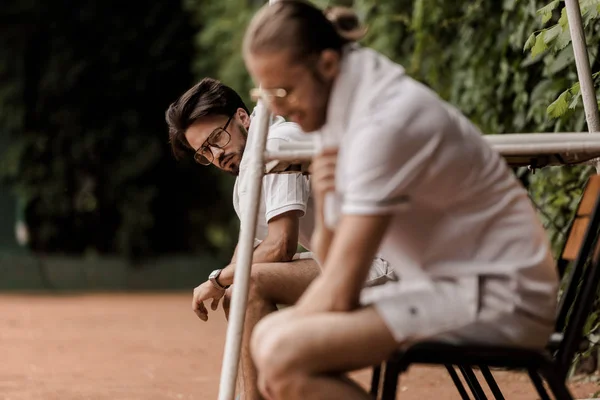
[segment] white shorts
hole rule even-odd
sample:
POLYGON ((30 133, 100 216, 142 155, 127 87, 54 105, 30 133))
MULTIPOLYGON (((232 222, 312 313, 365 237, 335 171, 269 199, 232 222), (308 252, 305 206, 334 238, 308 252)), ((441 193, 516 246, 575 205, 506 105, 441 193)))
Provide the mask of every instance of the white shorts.
MULTIPOLYGON (((521 346, 531 348, 541 348, 545 346, 554 328, 554 321, 540 319, 515 307, 511 297, 515 296, 508 279, 487 277, 467 277, 463 278, 416 282, 399 280, 379 287, 364 289, 361 295, 361 305, 373 305, 388 327, 395 339, 402 345, 409 345, 417 341, 428 340, 444 341, 454 343, 472 343, 521 346)), ((554 301, 547 298, 548 303, 554 301)), ((550 306, 544 303, 543 307, 550 306)))
MULTIPOLYGON (((381 285, 387 282, 397 281, 397 277, 393 269, 392 269, 387 261, 379 257, 375 257, 372 263, 366 280, 365 287, 371 287, 381 285)), ((294 254, 293 260, 310 259, 314 259, 313 252, 303 252, 294 254)))

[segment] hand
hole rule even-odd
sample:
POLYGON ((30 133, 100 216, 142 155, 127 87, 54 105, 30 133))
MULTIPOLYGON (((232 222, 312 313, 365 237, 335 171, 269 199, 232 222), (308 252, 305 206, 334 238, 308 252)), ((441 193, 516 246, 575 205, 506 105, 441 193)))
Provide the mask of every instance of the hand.
POLYGON ((325 194, 332 191, 335 191, 335 176, 338 152, 338 148, 326 148, 319 154, 314 157, 311 165, 308 171, 312 174, 311 179, 312 190, 316 200, 323 204, 325 194))
POLYGON ((213 311, 217 310, 220 299, 225 295, 225 291, 214 286, 209 280, 194 289, 193 294, 192 309, 201 320, 206 321, 208 320, 208 312, 203 302, 212 298, 211 307, 213 311))

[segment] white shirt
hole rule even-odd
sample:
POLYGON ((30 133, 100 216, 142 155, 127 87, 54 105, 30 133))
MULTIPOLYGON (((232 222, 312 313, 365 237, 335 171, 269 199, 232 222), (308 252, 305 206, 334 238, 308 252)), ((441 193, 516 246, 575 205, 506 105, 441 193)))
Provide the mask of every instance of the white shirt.
MULTIPOLYGON (((298 173, 287 173, 285 174, 268 174, 263 177, 263 184, 256 230, 255 246, 267 237, 269 220, 286 212, 297 210, 303 215, 300 219, 299 242, 303 247, 309 249, 310 241, 314 227, 314 213, 312 200, 310 196, 309 177, 298 173)), ((265 109, 260 105, 254 109, 248 133, 247 145, 240 166, 239 174, 236 180, 233 192, 233 206, 240 220, 244 214, 244 207, 248 205, 249 183, 247 177, 247 166, 249 158, 246 153, 251 151, 251 140, 254 135, 258 134, 257 129, 258 124, 252 121, 258 121, 260 113, 265 109)), ((305 135, 297 124, 285 121, 282 117, 277 116, 272 119, 267 139, 267 149, 276 149, 283 140, 287 142, 307 140, 305 135)))
POLYGON ((484 141, 479 130, 457 110, 442 100, 428 88, 407 76, 402 67, 373 50, 352 45, 345 48, 340 75, 334 84, 328 108, 327 123, 321 130, 323 143, 340 145, 336 175, 336 206, 326 209, 327 220, 336 222, 341 214, 378 215, 390 213, 392 220, 379 249, 381 256, 390 262, 402 280, 422 280, 489 275, 507 276, 515 292, 515 305, 542 317, 553 319, 558 279, 546 234, 524 190, 500 156, 484 141))

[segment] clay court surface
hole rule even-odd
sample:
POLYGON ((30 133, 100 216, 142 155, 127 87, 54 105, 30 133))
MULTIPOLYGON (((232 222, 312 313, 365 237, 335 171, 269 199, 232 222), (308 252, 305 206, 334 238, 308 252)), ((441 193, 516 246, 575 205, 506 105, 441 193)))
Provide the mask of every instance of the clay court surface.
MULTIPOLYGON (((93 400, 142 399, 216 399, 226 324, 221 311, 209 317, 209 322, 202 323, 190 310, 191 290, 190 293, 145 294, 33 295, 0 295, 0 400, 54 400, 89 399, 93 400)), ((437 368, 414 367, 400 381, 400 399, 459 399, 444 370, 437 368)), ((498 380, 508 399, 537 399, 523 375, 518 373, 496 372, 498 380)), ((598 383, 580 381, 571 383, 573 394, 579 398, 588 398, 600 389, 598 383)), ((368 371, 360 371, 352 375, 366 386, 370 376, 368 371)))

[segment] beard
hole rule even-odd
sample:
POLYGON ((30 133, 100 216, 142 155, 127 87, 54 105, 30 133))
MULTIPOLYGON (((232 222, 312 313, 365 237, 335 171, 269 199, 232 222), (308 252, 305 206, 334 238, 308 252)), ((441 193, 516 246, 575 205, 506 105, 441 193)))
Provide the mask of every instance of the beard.
POLYGON ((239 169, 243 153, 243 150, 239 151, 240 150, 223 154, 219 159, 220 169, 235 176, 239 176, 239 169), (226 160, 230 164, 226 167, 223 166, 226 160))
POLYGON ((234 152, 222 155, 221 160, 229 158, 236 161, 231 161, 230 165, 225 171, 236 177, 239 176, 239 170, 243 155, 245 150, 247 139, 248 133, 242 124, 237 121, 234 121, 238 130, 244 138, 241 145, 234 152))
MULTIPOLYGON (((232 162, 228 170, 226 171, 236 177, 239 176, 239 163, 232 162)), ((239 154, 239 158, 241 161, 241 154, 239 154)))

